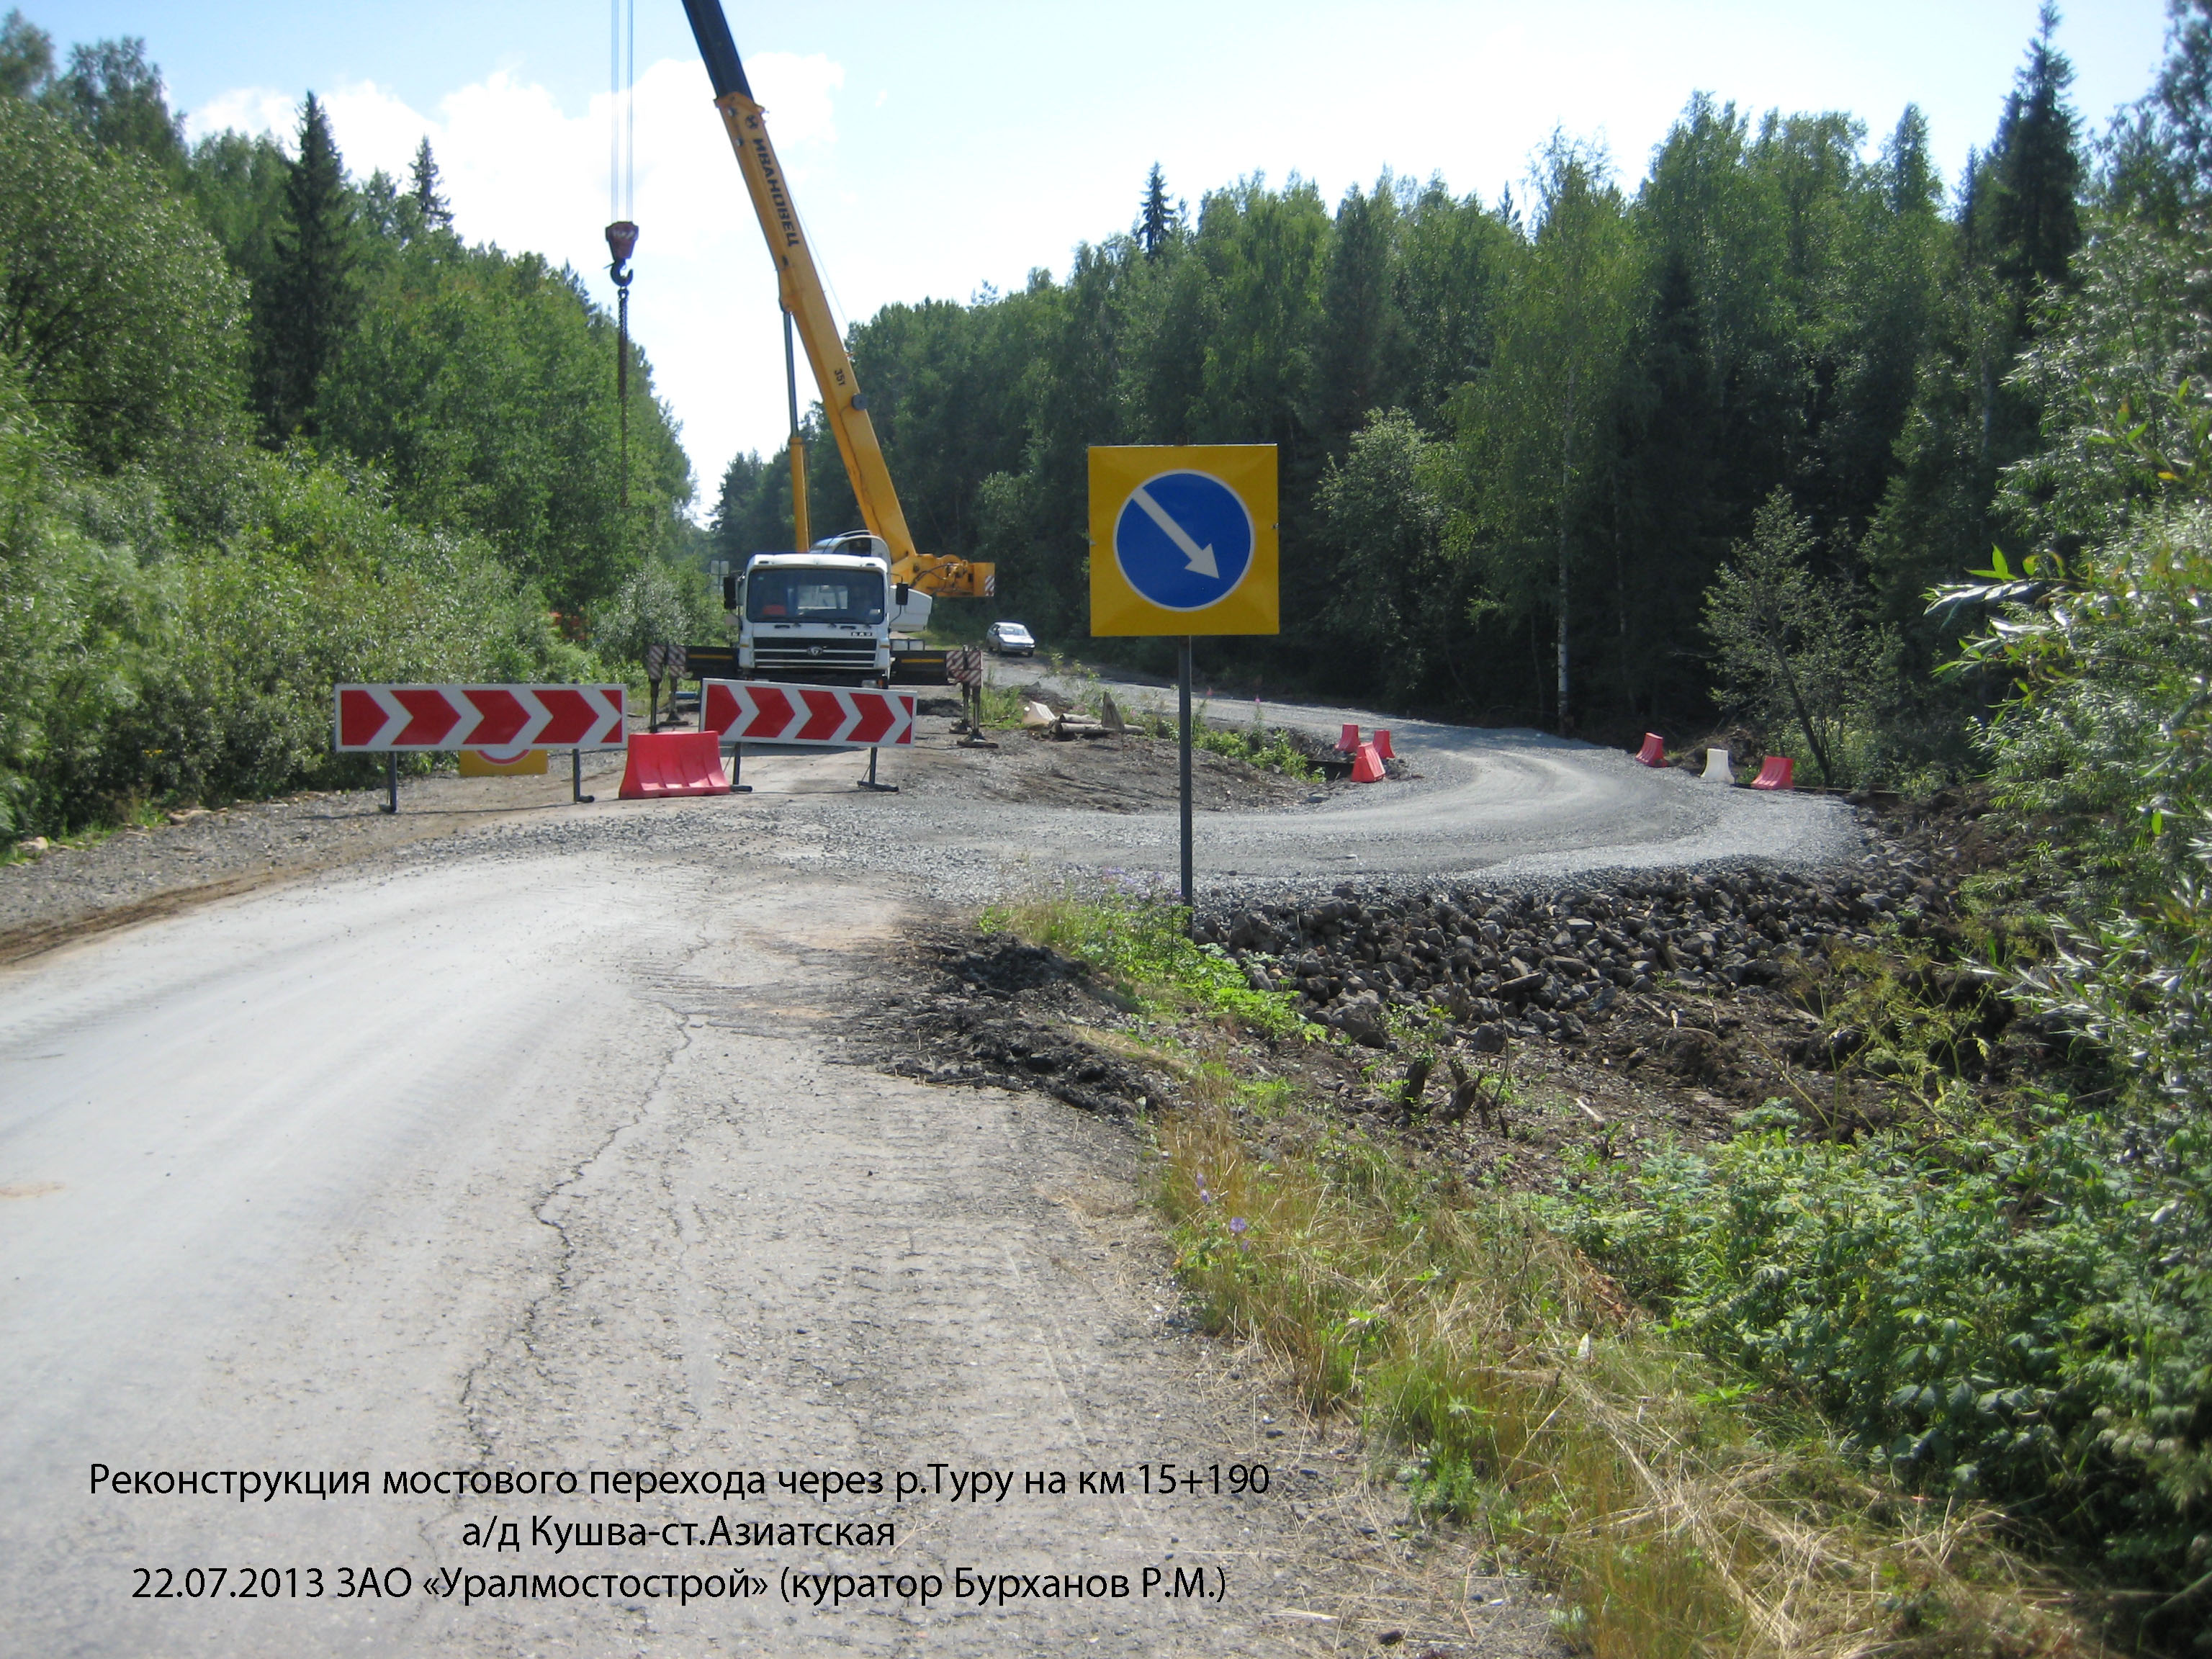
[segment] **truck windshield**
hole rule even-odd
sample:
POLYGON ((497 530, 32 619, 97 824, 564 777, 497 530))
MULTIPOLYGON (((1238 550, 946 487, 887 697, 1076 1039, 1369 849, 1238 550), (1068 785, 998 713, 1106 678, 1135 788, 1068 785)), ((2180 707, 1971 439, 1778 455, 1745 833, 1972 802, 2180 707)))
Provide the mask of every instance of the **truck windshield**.
POLYGON ((881 623, 884 615, 884 581, 879 571, 796 568, 769 568, 754 569, 746 580, 746 616, 752 622, 804 622, 865 624, 881 623))

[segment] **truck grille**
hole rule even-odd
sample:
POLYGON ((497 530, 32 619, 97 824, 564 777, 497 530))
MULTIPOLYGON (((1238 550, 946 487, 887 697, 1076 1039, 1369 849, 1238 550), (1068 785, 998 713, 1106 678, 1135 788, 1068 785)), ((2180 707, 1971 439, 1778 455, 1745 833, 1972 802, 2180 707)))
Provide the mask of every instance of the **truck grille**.
POLYGON ((877 656, 874 643, 866 641, 851 643, 779 641, 757 643, 754 648, 754 665, 757 672, 823 672, 871 673, 876 672, 877 656))

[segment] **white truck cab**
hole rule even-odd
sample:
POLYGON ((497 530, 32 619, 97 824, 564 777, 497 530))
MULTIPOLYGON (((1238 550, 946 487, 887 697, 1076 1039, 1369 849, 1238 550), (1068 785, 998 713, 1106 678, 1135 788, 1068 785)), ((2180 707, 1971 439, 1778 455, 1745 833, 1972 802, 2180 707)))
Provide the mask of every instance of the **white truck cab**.
POLYGON ((881 538, 862 532, 825 539, 803 553, 764 553, 753 556, 726 599, 737 622, 738 671, 744 678, 804 684, 850 684, 889 683, 893 669, 894 631, 926 627, 932 605, 930 597, 891 582, 888 546, 881 538))

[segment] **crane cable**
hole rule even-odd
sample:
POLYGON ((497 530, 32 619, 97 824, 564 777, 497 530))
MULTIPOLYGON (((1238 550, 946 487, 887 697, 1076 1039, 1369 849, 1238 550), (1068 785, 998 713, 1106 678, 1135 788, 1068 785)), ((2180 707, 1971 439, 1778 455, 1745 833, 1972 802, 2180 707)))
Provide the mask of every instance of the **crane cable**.
POLYGON ((628 454, 629 305, 632 274, 628 267, 640 231, 634 221, 635 99, 635 0, 611 0, 610 202, 611 220, 604 234, 613 261, 608 269, 617 292, 617 386, 619 428, 620 505, 626 516, 629 504, 629 469, 628 454))

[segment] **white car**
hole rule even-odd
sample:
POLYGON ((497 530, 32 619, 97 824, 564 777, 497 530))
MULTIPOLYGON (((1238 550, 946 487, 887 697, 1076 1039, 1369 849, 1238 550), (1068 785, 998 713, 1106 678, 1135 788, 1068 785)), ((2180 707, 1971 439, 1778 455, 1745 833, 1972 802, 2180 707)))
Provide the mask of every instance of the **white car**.
POLYGON ((1035 640, 1024 625, 1017 622, 1001 621, 992 624, 985 636, 988 648, 1001 654, 1034 655, 1036 648, 1035 640))

